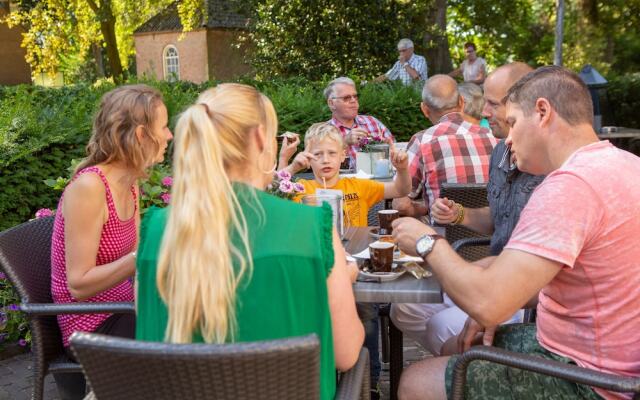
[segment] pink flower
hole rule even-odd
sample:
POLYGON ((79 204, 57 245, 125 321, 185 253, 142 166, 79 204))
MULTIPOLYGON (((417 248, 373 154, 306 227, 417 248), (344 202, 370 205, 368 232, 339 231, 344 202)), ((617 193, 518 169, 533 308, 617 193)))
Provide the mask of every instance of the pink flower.
POLYGON ((304 193, 305 191, 305 189, 303 185, 299 183, 295 182, 297 183, 294 183, 294 189, 296 193, 304 193))
POLYGON ((164 176, 166 177, 162 178, 161 182, 163 186, 170 187, 172 186, 173 180, 171 176, 164 176))
POLYGON ((35 214, 35 218, 41 218, 51 216, 55 215, 53 214, 55 213, 51 210, 47 208, 41 208, 43 209, 39 209, 35 214))
POLYGON ((19 346, 23 347, 27 346, 27 341, 24 339, 20 339, 18 342, 19 346))
POLYGON ((282 180, 288 181, 291 180, 291 174, 285 169, 284 169, 277 172, 277 177, 282 180))
POLYGON ((280 182, 279 186, 279 190, 284 193, 290 193, 292 192, 294 188, 294 184, 291 182, 287 180, 284 180, 280 182))
POLYGON ((162 201, 166 204, 169 204, 171 199, 171 194, 169 193, 164 193, 159 196, 162 201))

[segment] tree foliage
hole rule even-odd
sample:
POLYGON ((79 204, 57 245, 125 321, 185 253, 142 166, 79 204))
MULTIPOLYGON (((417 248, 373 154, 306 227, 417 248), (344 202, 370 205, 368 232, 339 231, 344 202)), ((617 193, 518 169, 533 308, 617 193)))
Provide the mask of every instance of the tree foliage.
POLYGON ((393 0, 343 0, 339 1, 327 0, 310 1, 300 0, 262 0, 256 2, 253 31, 247 36, 256 48, 251 55, 251 61, 258 74, 265 77, 284 76, 303 76, 309 79, 318 79, 325 75, 334 75, 348 74, 363 77, 371 77, 387 70, 397 58, 396 45, 399 38, 408 37, 413 39, 419 52, 421 48, 422 31, 424 24, 423 16, 430 1, 417 2, 393 0))
POLYGON ((10 26, 20 25, 26 29, 22 45, 27 51, 26 58, 35 73, 44 72, 53 73, 64 69, 70 65, 78 66, 86 62, 95 63, 96 59, 102 57, 102 49, 107 57, 108 65, 107 74, 119 78, 126 69, 133 54, 133 31, 170 2, 170 0, 23 0, 17 2, 19 7, 6 18, 10 26))
MULTIPOLYGON (((514 60, 524 61, 534 66, 551 64, 553 59, 556 12, 554 0, 495 0, 488 2, 473 0, 449 0, 449 23, 448 30, 453 58, 460 63, 464 58, 462 44, 468 40, 476 41, 479 53, 493 66, 514 60)), ((578 71, 584 64, 593 64, 601 73, 612 74, 633 72, 640 70, 640 0, 577 0, 565 2, 565 15, 563 53, 563 65, 578 71)))

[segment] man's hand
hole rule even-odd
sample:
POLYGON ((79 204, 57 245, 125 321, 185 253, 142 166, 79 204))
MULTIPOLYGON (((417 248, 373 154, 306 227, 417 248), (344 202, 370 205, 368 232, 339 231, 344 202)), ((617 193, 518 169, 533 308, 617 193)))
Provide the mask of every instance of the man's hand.
POLYGON ((458 351, 461 353, 469 349, 472 345, 476 345, 481 343, 486 346, 492 346, 495 334, 496 328, 495 326, 491 327, 484 327, 470 317, 465 321, 465 325, 462 331, 458 336, 458 351))
POLYGON ((430 226, 426 225, 414 218, 408 217, 396 219, 392 224, 393 230, 393 236, 400 249, 404 252, 411 255, 417 256, 416 249, 416 243, 419 238, 426 234, 434 234, 436 233, 430 226))
POLYGON ((293 133, 289 133, 284 136, 281 148, 279 154, 279 167, 282 166, 280 169, 284 168, 288 163, 290 159, 296 152, 298 146, 300 142, 300 138, 298 134, 293 133))
POLYGON ((438 224, 449 224, 453 222, 457 218, 459 210, 455 202, 446 198, 437 198, 431 207, 431 215, 438 224))
POLYGON ((354 128, 346 135, 345 140, 346 144, 349 145, 358 145, 360 140, 361 139, 368 136, 368 133, 364 130, 360 128, 354 128))
POLYGON ((404 170, 408 169, 408 156, 406 152, 402 150, 396 150, 395 146, 392 142, 390 152, 391 162, 394 167, 398 170, 404 170))

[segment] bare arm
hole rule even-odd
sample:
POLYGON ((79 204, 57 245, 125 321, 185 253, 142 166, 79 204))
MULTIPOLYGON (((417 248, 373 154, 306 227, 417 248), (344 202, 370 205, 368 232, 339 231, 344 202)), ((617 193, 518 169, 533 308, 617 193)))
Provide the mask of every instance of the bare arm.
POLYGON ((384 183, 384 198, 386 199, 403 197, 409 194, 411 190, 411 178, 408 171, 408 157, 406 152, 402 151, 396 151, 392 142, 391 147, 391 161, 393 165, 397 170, 397 175, 393 182, 384 183))
POLYGON ((350 274, 347 268, 345 251, 334 227, 333 238, 334 255, 335 259, 333 268, 327 280, 329 303, 331 315, 334 351, 336 366, 338 370, 345 371, 349 369, 355 364, 364 341, 364 328, 357 314, 351 281, 350 274))
MULTIPOLYGON (((69 291, 76 300, 85 300, 116 285, 135 274, 135 257, 131 253, 111 263, 96 266, 96 260, 103 226, 108 217, 106 204, 104 187, 100 179, 92 174, 87 174, 81 176, 69 186, 65 193, 62 210, 65 221, 65 243, 66 271, 69 291)), ((139 220, 139 214, 136 218, 136 224, 139 220)))
POLYGON ((408 197, 401 197, 393 200, 392 204, 392 208, 398 210, 401 216, 406 216, 410 217, 419 218, 428 214, 428 210, 424 202, 414 200, 408 197))
MULTIPOLYGON (((528 253, 516 250, 505 250, 486 268, 466 262, 454 252, 452 248, 443 240, 437 240, 432 252, 427 256, 426 260, 432 268, 443 288, 457 305, 483 326, 494 326, 506 320, 525 304, 553 279, 562 267, 560 263, 528 253)), ((418 238, 427 233, 431 234, 435 233, 431 228, 411 218, 401 218, 393 222, 393 234, 402 250, 410 254, 415 254, 415 244, 418 238)))
POLYGON ((457 67, 459 68, 455 69, 449 73, 447 74, 450 76, 455 78, 456 77, 461 76, 462 72, 462 68, 461 67, 457 67))

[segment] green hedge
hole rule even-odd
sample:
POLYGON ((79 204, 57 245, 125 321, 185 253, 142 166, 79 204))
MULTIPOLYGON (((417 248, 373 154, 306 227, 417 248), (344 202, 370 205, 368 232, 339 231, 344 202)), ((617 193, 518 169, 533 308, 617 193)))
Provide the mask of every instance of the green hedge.
MULTIPOLYGON (((79 85, 60 88, 46 88, 31 86, 0 87, 0 194, 0 231, 34 217, 35 210, 44 207, 55 208, 59 193, 42 183, 46 179, 66 175, 71 159, 82 157, 90 134, 92 117, 102 95, 114 87, 109 83, 91 85, 79 85)), ((272 99, 280 120, 280 130, 304 133, 311 123, 329 119, 330 113, 321 94, 326 82, 308 82, 301 79, 264 82, 244 81, 256 86, 272 99)), ((414 133, 430 125, 419 110, 420 94, 415 89, 393 84, 370 84, 359 86, 361 109, 362 113, 374 115, 389 127, 399 141, 406 141, 414 133)), ((199 85, 187 82, 168 83, 161 81, 147 82, 163 93, 173 126, 180 111, 195 100, 198 94, 216 82, 209 82, 199 85)))
POLYGON ((609 105, 608 112, 612 115, 604 116, 618 126, 640 129, 640 113, 637 111, 640 110, 640 73, 636 73, 612 78, 607 89, 607 98, 609 105))

